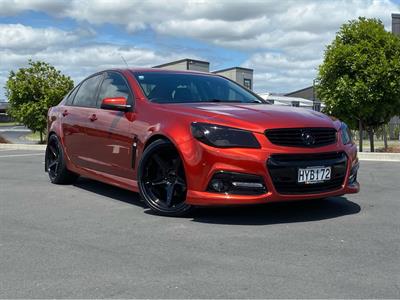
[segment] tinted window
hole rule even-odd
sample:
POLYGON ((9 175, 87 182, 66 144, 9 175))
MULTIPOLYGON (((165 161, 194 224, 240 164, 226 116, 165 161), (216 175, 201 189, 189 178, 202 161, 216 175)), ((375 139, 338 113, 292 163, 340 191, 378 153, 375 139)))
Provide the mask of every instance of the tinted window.
POLYGON ((115 73, 109 73, 104 80, 101 86, 99 96, 100 101, 104 99, 104 98, 121 97, 125 97, 128 101, 129 104, 132 104, 132 99, 130 90, 126 82, 122 76, 122 75, 115 73))
POLYGON ((174 103, 197 102, 232 102, 255 103, 265 103, 262 99, 248 91, 239 85, 224 78, 216 76, 197 74, 168 73, 154 72, 147 72, 145 73, 136 73, 134 74, 147 98, 151 101, 161 103, 174 103))
POLYGON ((69 94, 67 97, 67 99, 65 103, 67 105, 71 105, 76 94, 79 88, 80 87, 75 87, 69 94))
POLYGON ((80 86, 77 92, 73 101, 73 105, 75 106, 90 107, 96 107, 96 103, 97 97, 96 98, 97 88, 99 83, 102 76, 103 75, 96 75, 85 80, 80 86))

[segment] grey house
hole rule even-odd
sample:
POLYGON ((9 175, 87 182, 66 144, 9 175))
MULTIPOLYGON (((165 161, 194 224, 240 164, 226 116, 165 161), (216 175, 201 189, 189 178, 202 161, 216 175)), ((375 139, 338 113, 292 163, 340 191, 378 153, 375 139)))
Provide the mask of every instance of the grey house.
POLYGON ((209 72, 209 67, 210 63, 206 61, 204 61, 192 59, 184 58, 186 59, 183 59, 155 66, 152 67, 155 68, 159 68, 173 70, 189 70, 205 72, 209 72))
POLYGON ((234 81, 251 90, 252 90, 253 86, 253 69, 244 68, 240 67, 232 67, 230 68, 214 71, 212 73, 221 75, 226 77, 234 81))

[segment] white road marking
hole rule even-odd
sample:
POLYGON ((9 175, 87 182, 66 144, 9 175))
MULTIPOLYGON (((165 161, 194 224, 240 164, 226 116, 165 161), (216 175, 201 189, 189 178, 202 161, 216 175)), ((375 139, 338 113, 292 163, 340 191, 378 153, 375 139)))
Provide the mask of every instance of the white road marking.
POLYGON ((36 153, 34 154, 18 154, 4 155, 0 155, 0 158, 17 157, 32 156, 40 156, 38 155, 44 156, 44 153, 36 153))
POLYGON ((27 133, 32 131, 28 129, 0 129, 0 132, 27 132, 27 133))

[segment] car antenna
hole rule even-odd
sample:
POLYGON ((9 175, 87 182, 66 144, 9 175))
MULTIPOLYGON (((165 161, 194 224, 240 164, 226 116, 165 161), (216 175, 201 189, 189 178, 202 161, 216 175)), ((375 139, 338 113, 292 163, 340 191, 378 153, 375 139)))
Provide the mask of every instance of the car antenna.
POLYGON ((121 58, 127 67, 128 69, 129 67, 129 66, 123 56, 121 54, 121 58))

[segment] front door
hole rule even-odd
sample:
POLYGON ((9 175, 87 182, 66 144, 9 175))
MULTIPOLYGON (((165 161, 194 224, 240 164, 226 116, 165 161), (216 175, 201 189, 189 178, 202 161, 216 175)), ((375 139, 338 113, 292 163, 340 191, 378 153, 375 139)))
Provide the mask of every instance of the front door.
POLYGON ((125 112, 109 110, 100 108, 101 102, 104 98, 124 97, 128 100, 128 104, 133 105, 133 95, 126 81, 122 75, 116 72, 108 72, 105 77, 99 90, 99 94, 96 112, 96 119, 93 123, 94 127, 87 131, 88 138, 95 147, 91 148, 90 156, 95 164, 95 170, 120 177, 131 179, 135 178, 132 161, 134 138, 131 130, 135 115, 133 112, 125 112))

